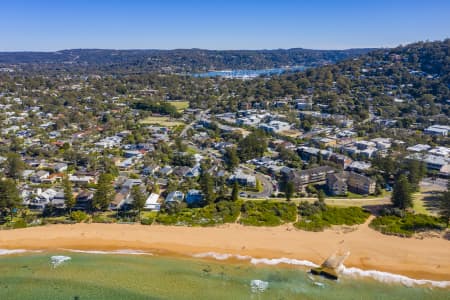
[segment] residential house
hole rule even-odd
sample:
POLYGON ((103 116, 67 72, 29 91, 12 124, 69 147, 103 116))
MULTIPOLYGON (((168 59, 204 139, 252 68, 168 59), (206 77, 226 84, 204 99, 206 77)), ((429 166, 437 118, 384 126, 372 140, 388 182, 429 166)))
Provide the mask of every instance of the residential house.
POLYGON ((124 188, 114 195, 114 197, 109 206, 109 209, 114 210, 118 210, 122 208, 123 206, 129 202, 131 202, 131 200, 130 198, 131 194, 129 189, 124 188))
POLYGON ((47 189, 43 192, 39 187, 36 192, 36 196, 30 201, 29 206, 30 209, 34 209, 43 210, 54 198, 57 193, 58 192, 53 189, 47 189))
POLYGON ((92 201, 94 194, 90 191, 89 191, 83 190, 85 191, 81 191, 76 197, 76 202, 74 208, 73 206, 73 210, 75 210, 90 211, 92 208, 92 201))
POLYGON ((174 191, 170 193, 166 196, 165 202, 182 202, 184 198, 184 194, 180 191, 174 191))
POLYGON ((173 168, 172 167, 167 165, 168 166, 165 166, 159 170, 159 173, 164 176, 168 176, 169 175, 173 172, 173 168))
POLYGON ((203 201, 203 194, 198 190, 193 189, 189 190, 186 196, 186 201, 189 205, 198 203, 202 201, 203 201))
POLYGON ((447 136, 449 131, 450 131, 450 126, 440 125, 434 125, 425 129, 424 132, 426 134, 440 136, 447 136))
POLYGON ((95 177, 87 175, 83 175, 81 174, 77 175, 73 174, 75 175, 70 175, 68 179, 72 183, 76 186, 86 186, 91 183, 95 183, 96 182, 95 177))
POLYGON ((69 166, 65 163, 58 163, 54 164, 53 168, 56 173, 62 173, 66 171, 67 171, 68 167, 69 166))
POLYGON ((154 211, 159 211, 161 206, 159 202, 158 201, 160 195, 155 193, 151 193, 146 200, 144 207, 144 209, 154 211))
POLYGON ((30 176, 30 180, 34 183, 40 183, 45 179, 49 177, 50 173, 47 171, 43 170, 39 170, 34 174, 30 176))
POLYGON ((256 178, 254 175, 248 174, 243 173, 242 170, 236 170, 236 172, 229 177, 228 180, 229 183, 233 183, 237 181, 240 185, 245 186, 255 187, 256 185, 256 178))

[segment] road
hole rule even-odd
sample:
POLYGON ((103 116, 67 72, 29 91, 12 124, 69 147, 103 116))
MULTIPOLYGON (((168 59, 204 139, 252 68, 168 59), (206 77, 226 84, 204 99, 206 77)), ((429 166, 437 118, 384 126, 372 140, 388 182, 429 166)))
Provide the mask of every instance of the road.
POLYGON ((201 111, 199 114, 195 115, 195 117, 193 121, 189 124, 185 126, 185 127, 180 134, 180 137, 185 137, 186 134, 189 129, 197 122, 202 119, 205 114, 209 113, 210 109, 206 109, 208 110, 201 111))
POLYGON ((430 189, 442 190, 446 190, 447 188, 448 181, 446 179, 438 178, 435 179, 431 178, 427 177, 429 178, 423 178, 421 182, 420 181, 420 186, 423 187, 430 189))
POLYGON ((245 193, 251 197, 249 198, 267 198, 271 196, 272 195, 274 191, 273 184, 267 175, 258 172, 253 170, 250 168, 241 165, 239 168, 245 170, 249 173, 253 173, 257 179, 262 183, 263 189, 261 192, 256 192, 246 191, 245 193))

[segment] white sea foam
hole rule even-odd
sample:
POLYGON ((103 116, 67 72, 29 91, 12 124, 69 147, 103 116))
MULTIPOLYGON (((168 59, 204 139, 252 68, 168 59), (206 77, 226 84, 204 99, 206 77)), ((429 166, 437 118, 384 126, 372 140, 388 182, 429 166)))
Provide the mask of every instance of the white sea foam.
POLYGON ((50 256, 52 257, 50 259, 53 266, 55 268, 65 262, 71 260, 71 257, 67 256, 58 255, 54 256, 50 256))
POLYGON ((256 293, 259 292, 263 292, 268 288, 269 284, 269 282, 257 279, 253 280, 251 280, 250 285, 252 292, 256 293))
MULTIPOLYGON (((356 268, 348 268, 342 265, 339 269, 339 271, 342 275, 352 277, 361 277, 372 278, 380 282, 387 283, 398 283, 406 286, 425 285, 442 288, 446 288, 450 287, 450 281, 437 281, 422 279, 414 279, 406 276, 373 270, 364 270, 356 268)), ((253 264, 261 264, 272 265, 285 264, 302 266, 314 268, 319 266, 309 260, 302 260, 287 258, 256 258, 249 256, 223 253, 209 252, 205 253, 200 253, 193 255, 193 257, 200 258, 213 258, 217 260, 237 259, 244 260, 248 260, 253 264)))
POLYGON ((414 279, 406 276, 385 272, 374 270, 364 270, 357 268, 341 266, 340 271, 343 275, 353 277, 369 277, 383 283, 399 283, 404 285, 410 287, 418 285, 429 285, 434 287, 445 288, 450 287, 450 281, 437 281, 422 279, 414 279))
POLYGON ((302 260, 286 258, 282 257, 283 258, 272 258, 274 259, 266 258, 253 258, 249 261, 253 264, 265 264, 269 265, 286 264, 303 266, 310 267, 319 267, 316 264, 307 260, 302 260))
POLYGON ((209 258, 207 257, 213 258, 217 260, 225 260, 233 258, 241 260, 248 260, 252 258, 250 256, 238 255, 224 253, 206 252, 207 253, 202 253, 194 254, 193 257, 200 258, 209 258))
POLYGON ((313 281, 313 284, 320 287, 324 287, 325 286, 324 283, 315 281, 313 281))
POLYGON ((18 254, 30 252, 43 252, 40 250, 35 250, 17 249, 0 249, 0 256, 3 255, 7 255, 18 254))
POLYGON ((271 265, 284 264, 297 265, 311 267, 317 267, 317 265, 309 261, 305 260, 300 260, 287 258, 281 257, 283 258, 255 258, 250 256, 222 253, 211 252, 202 253, 194 254, 193 257, 200 258, 207 258, 209 257, 218 260, 236 259, 243 260, 250 260, 250 263, 255 264, 262 264, 271 265))
POLYGON ((79 253, 94 254, 98 254, 103 255, 107 254, 126 255, 154 255, 151 253, 138 250, 124 249, 108 251, 98 250, 88 250, 68 249, 60 249, 62 250, 70 252, 79 253))

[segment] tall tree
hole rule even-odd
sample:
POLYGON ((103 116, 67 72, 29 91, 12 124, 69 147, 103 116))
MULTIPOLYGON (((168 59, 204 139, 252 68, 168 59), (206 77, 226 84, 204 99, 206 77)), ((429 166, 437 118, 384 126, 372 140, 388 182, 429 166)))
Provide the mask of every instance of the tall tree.
POLYGON ((447 190, 443 192, 440 198, 440 215, 444 220, 446 223, 448 228, 450 221, 450 179, 448 182, 447 190))
POLYGON ((102 173, 99 177, 99 178, 96 191, 94 195, 93 202, 93 208, 97 210, 106 210, 111 202, 113 198, 114 194, 114 189, 111 182, 112 182, 112 177, 110 174, 102 173))
POLYGON ((287 182, 285 189, 285 196, 287 201, 290 201, 293 196, 294 192, 294 185, 292 181, 288 181, 290 182, 287 182))
POLYGON ((426 168, 423 162, 422 162, 415 160, 408 160, 406 163, 406 169, 408 172, 408 179, 412 189, 415 191, 419 190, 418 189, 420 180, 425 176, 426 172, 426 168))
POLYGON ((68 176, 64 176, 62 183, 64 192, 65 203, 66 207, 69 211, 69 215, 71 213, 72 209, 75 205, 76 201, 74 196, 73 194, 72 185, 70 181, 69 180, 68 176))
POLYGON ((11 179, 0 179, 0 210, 9 212, 12 221, 12 219, 15 209, 20 207, 22 201, 19 194, 15 181, 11 179))
POLYGON ((234 147, 227 147, 226 149, 225 156, 225 160, 228 171, 233 172, 235 169, 239 164, 239 158, 237 153, 237 149, 234 147))
POLYGON ((160 188, 158 183, 156 182, 155 182, 152 187, 152 193, 159 194, 160 192, 160 188))
POLYGON ((214 183, 213 179, 209 173, 204 171, 200 178, 200 186, 206 202, 210 204, 214 202, 216 198, 216 196, 214 192, 214 183))
POLYGON ((320 203, 324 203, 325 199, 325 194, 323 190, 319 190, 317 196, 318 200, 320 203))
POLYGON ((233 187, 231 195, 231 200, 233 201, 237 201, 239 197, 239 185, 237 181, 234 181, 233 187))
POLYGON ((402 174, 402 175, 399 176, 395 182, 391 199, 393 205, 401 209, 405 209, 411 207, 412 205, 412 192, 411 187, 406 176, 402 174))
POLYGON ((146 200, 145 196, 140 187, 141 186, 135 185, 134 185, 131 190, 131 194, 133 199, 133 204, 132 202, 133 209, 137 210, 138 212, 138 218, 140 219, 141 210, 143 209, 145 204, 146 200))
POLYGON ((15 179, 15 180, 20 179, 24 170, 25 166, 23 161, 22 160, 20 155, 16 153, 12 153, 7 156, 6 165, 6 172, 9 177, 15 179))
POLYGON ((264 132, 260 130, 258 130, 251 133, 239 142, 238 147, 240 159, 244 161, 257 157, 262 157, 267 148, 267 138, 264 132))

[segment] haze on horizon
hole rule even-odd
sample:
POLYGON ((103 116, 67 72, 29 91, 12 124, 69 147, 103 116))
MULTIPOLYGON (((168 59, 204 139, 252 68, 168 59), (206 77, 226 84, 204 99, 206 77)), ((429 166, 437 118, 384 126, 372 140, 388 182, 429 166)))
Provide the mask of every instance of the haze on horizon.
POLYGON ((416 0, 382 0, 369 2, 352 0, 342 1, 321 0, 312 2, 301 1, 241 1, 233 0, 222 2, 196 0, 192 1, 169 0, 143 1, 137 0, 123 1, 91 0, 67 1, 45 0, 39 1, 19 0, 1 3, 0 8, 3 13, 0 22, 1 51, 50 51, 85 48, 94 49, 188 49, 195 48, 219 50, 244 49, 276 49, 285 48, 338 49, 392 47, 422 40, 440 40, 450 37, 450 2, 443 0, 420 1, 416 0))

